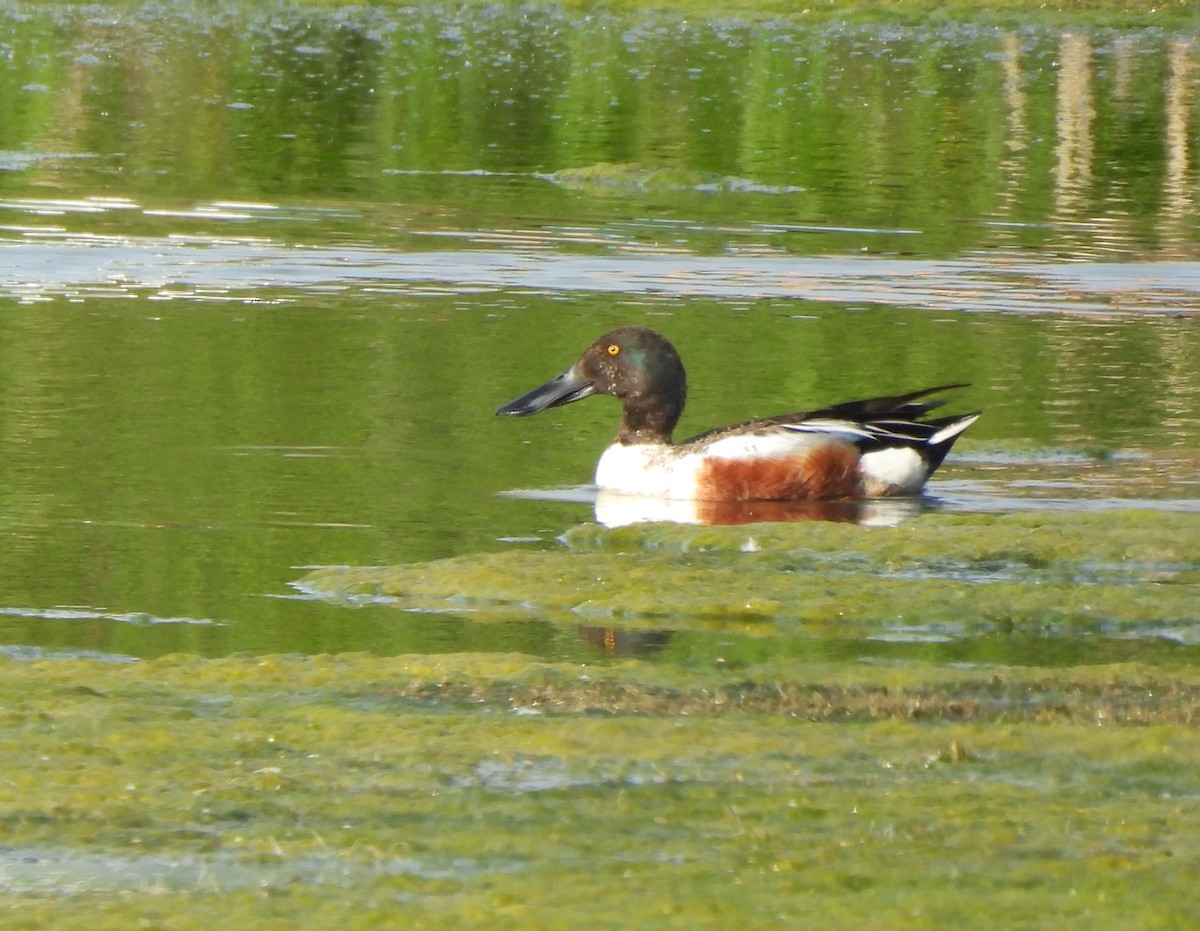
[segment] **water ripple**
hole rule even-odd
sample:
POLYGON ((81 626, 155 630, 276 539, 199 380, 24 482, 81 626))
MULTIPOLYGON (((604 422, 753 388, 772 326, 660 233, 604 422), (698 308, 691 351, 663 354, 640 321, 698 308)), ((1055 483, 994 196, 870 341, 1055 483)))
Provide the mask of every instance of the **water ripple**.
POLYGON ((944 260, 861 257, 707 256, 650 250, 606 255, 573 255, 533 249, 408 252, 366 247, 307 247, 283 245, 255 237, 126 237, 39 230, 0 246, 0 294, 27 302, 62 296, 127 296, 131 291, 167 299, 262 299, 261 290, 272 289, 272 300, 291 291, 299 295, 335 285, 359 288, 366 292, 421 294, 432 288, 464 292, 515 289, 544 293, 591 292, 727 298, 787 298, 821 302, 887 304, 969 312, 994 311, 1025 313, 1068 312, 1102 316, 1126 312, 1196 315, 1200 297, 1200 262, 1074 263, 1059 265, 966 259, 944 260))
POLYGON ((143 612, 112 612, 82 607, 31 608, 27 607, 0 607, 0 615, 25 618, 35 618, 60 621, 79 621, 102 620, 135 625, 159 625, 164 624, 187 625, 222 626, 219 622, 209 619, 181 617, 159 617, 143 612))

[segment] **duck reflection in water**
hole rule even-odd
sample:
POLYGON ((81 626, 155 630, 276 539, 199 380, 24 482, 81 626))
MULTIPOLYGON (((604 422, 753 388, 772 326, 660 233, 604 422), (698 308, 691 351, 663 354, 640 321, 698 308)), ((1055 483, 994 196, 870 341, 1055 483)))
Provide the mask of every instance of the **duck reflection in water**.
POLYGON ((919 515, 930 507, 930 501, 921 497, 874 499, 853 498, 839 499, 822 499, 701 501, 664 499, 614 493, 598 490, 594 502, 595 520, 604 526, 617 527, 638 523, 659 521, 703 525, 731 525, 766 522, 823 521, 849 523, 871 526, 893 526, 905 519, 919 515))
POLYGON ((596 647, 606 656, 649 656, 659 653, 669 644, 673 636, 673 632, 669 630, 627 631, 611 627, 589 626, 581 626, 576 629, 582 640, 596 647))

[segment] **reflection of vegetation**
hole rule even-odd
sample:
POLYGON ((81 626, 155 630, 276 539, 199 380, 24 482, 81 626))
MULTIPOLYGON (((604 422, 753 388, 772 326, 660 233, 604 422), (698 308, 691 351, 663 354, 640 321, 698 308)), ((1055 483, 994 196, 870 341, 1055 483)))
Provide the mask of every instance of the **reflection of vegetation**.
MULTIPOLYGON (((963 247, 964 230, 977 244, 1060 247, 1074 236, 1069 223, 1105 214, 1108 223, 1171 250, 1193 234, 1180 219, 1196 201, 1196 177, 1187 168, 1196 133, 1194 43, 1154 31, 986 27, 935 20, 913 25, 848 25, 840 20, 694 18, 684 23, 663 13, 609 12, 576 16, 559 8, 464 7, 298 13, 235 11, 183 19, 169 12, 116 13, 103 21, 60 7, 7 23, 20 54, 0 60, 0 149, 88 152, 100 160, 75 166, 94 182, 120 170, 122 183, 192 197, 328 193, 381 199, 446 201, 446 183, 419 172, 488 170, 550 174, 606 163, 753 180, 766 192, 804 190, 804 196, 753 200, 757 219, 921 228, 928 246, 963 247), (963 226, 978 217, 1012 226, 963 226)), ((541 209, 575 216, 592 207, 548 195, 541 209)), ((528 197, 522 189, 495 190, 509 211, 528 197)), ((717 212, 713 206, 690 204, 686 213, 717 212)))

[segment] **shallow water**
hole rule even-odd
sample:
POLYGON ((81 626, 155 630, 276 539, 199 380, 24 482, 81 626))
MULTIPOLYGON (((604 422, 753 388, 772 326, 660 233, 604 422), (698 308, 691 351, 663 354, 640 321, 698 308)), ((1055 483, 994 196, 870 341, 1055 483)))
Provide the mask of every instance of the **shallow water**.
POLYGON ((388 565, 517 548, 554 550, 563 531, 594 517, 590 498, 553 493, 582 486, 615 426, 615 406, 600 399, 521 422, 496 421, 494 408, 564 367, 599 331, 632 321, 660 327, 680 346, 693 384, 682 434, 739 418, 927 384, 971 381, 952 404, 986 410, 915 509, 970 514, 1046 509, 1200 511, 1200 311, 1195 35, 1145 30, 859 25, 700 19, 686 24, 659 14, 571 14, 552 8, 258 9, 0 6, 0 426, 0 643, 13 654, 149 657, 165 653, 522 651, 555 658, 599 656, 590 640, 536 615, 497 626, 451 612, 413 616, 377 604, 351 609, 300 596, 292 584, 315 565, 388 565))

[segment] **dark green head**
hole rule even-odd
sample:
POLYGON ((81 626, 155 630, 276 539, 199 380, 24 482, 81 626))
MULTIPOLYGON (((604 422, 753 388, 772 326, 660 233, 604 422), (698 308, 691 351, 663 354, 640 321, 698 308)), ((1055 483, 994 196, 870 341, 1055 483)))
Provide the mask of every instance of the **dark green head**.
POLYGON ((686 375, 678 354, 669 341, 655 331, 642 327, 626 327, 609 332, 595 341, 573 365, 550 381, 497 410, 498 415, 523 416, 572 402, 596 393, 612 395, 622 401, 624 414, 617 441, 622 443, 669 442, 686 400, 686 375))

